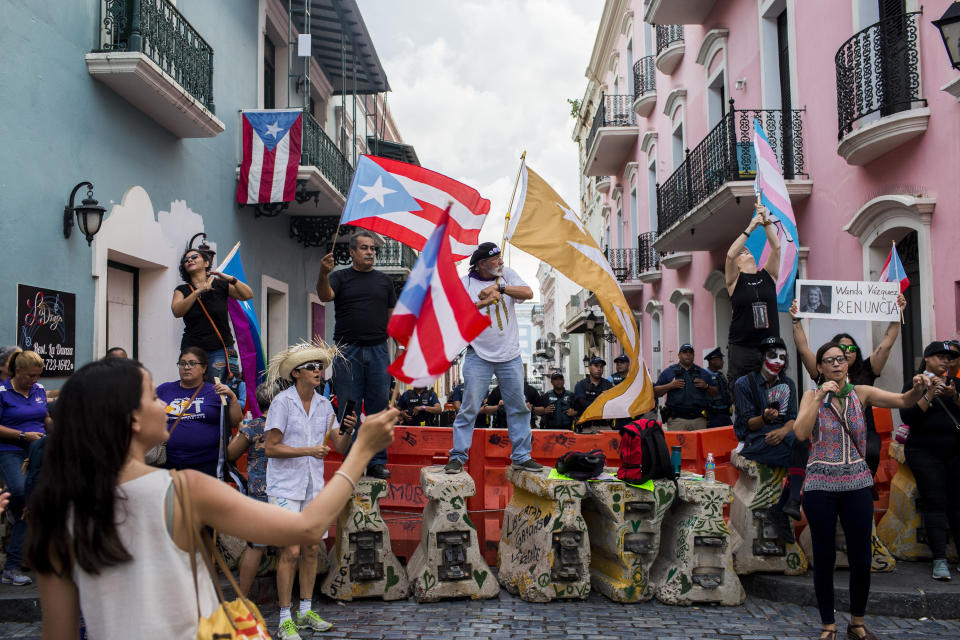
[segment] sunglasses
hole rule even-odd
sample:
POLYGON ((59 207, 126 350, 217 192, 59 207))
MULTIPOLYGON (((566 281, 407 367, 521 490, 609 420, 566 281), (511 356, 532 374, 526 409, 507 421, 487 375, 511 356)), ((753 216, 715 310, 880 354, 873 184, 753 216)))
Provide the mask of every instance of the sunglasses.
POLYGON ((826 357, 822 358, 822 363, 832 366, 835 364, 841 365, 846 363, 846 356, 835 356, 833 357, 826 357))
POLYGON ((196 261, 201 259, 201 256, 198 254, 193 254, 183 259, 183 264, 186 264, 191 262, 196 261))
POLYGON ((858 347, 855 345, 838 345, 840 349, 846 353, 855 353, 859 351, 858 347))
POLYGON ((310 362, 299 366, 294 370, 304 370, 312 372, 315 371, 322 371, 326 368, 322 364, 310 362))

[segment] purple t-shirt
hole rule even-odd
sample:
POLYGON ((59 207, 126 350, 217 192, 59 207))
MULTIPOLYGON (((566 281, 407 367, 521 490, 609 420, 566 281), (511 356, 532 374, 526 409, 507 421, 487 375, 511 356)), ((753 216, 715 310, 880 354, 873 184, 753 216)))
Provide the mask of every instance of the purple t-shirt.
MULTIPOLYGON (((45 434, 45 420, 47 416, 46 390, 38 383, 34 384, 26 397, 13 390, 11 381, 7 380, 0 384, 0 425, 24 432, 38 432, 45 434)), ((26 451, 26 442, 23 447, 17 443, 7 442, 0 442, 0 452, 7 451, 26 451)))
POLYGON ((212 384, 205 382, 193 402, 188 402, 196 389, 186 389, 178 382, 168 382, 160 385, 157 389, 157 394, 166 404, 168 430, 172 427, 178 416, 183 416, 167 442, 167 462, 171 465, 190 465, 217 461, 220 442, 221 399, 216 393, 212 384))

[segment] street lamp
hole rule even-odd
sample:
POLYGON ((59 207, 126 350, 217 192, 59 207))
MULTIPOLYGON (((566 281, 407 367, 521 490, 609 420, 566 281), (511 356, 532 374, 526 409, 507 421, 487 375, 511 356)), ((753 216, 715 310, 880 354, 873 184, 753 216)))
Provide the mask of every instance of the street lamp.
POLYGON ((89 182, 81 182, 74 187, 69 198, 69 204, 64 208, 63 227, 64 238, 70 238, 74 224, 73 217, 75 213, 80 232, 85 236, 89 246, 92 242, 93 237, 97 234, 100 229, 105 211, 104 207, 100 206, 97 200, 93 198, 93 185, 89 182), (74 205, 76 194, 83 186, 87 186, 87 196, 78 207, 74 205))
POLYGON ((947 9, 941 18, 932 22, 939 30, 949 57, 951 64, 955 69, 960 70, 960 1, 954 1, 947 9))

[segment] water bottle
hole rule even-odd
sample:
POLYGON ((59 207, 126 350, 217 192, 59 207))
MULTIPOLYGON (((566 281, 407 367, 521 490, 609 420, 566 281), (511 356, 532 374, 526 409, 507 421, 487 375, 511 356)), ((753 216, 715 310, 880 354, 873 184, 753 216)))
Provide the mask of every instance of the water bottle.
POLYGON ((704 477, 706 482, 715 482, 715 462, 712 453, 708 453, 705 463, 705 473, 704 477))
POLYGON ((682 446, 671 446, 671 463, 675 476, 679 477, 681 472, 682 456, 682 446))

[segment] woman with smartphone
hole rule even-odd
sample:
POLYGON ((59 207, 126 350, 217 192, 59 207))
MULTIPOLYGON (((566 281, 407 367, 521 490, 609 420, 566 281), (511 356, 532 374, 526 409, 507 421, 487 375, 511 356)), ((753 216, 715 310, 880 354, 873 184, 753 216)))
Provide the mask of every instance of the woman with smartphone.
POLYGON ((873 521, 872 474, 864 457, 867 433, 863 407, 867 404, 878 407, 904 409, 914 406, 930 383, 922 376, 914 376, 911 387, 903 393, 897 394, 866 385, 854 385, 848 381, 848 359, 839 342, 828 342, 819 348, 815 356, 817 371, 824 381, 816 390, 809 390, 804 394, 793 430, 798 440, 810 439, 812 444, 803 485, 803 510, 808 520, 812 537, 815 591, 822 622, 821 640, 836 640, 834 611, 833 574, 836 557, 835 524, 838 516, 845 535, 850 574, 850 621, 846 635, 852 640, 877 638, 864 627, 864 616, 869 593, 871 564, 871 538, 873 521))

